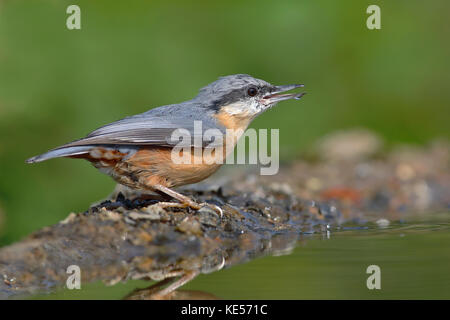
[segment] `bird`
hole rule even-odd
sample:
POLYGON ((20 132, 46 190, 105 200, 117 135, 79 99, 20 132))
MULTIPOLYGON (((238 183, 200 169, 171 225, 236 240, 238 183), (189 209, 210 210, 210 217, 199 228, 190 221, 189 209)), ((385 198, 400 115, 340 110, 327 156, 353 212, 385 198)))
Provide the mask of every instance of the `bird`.
POLYGON ((235 74, 222 77, 202 88, 194 98, 184 102, 157 107, 136 115, 129 116, 96 129, 83 138, 63 145, 26 160, 27 163, 35 163, 58 157, 85 159, 102 172, 110 176, 117 182, 129 188, 145 192, 153 192, 178 201, 160 202, 161 206, 170 207, 189 207, 196 210, 208 205, 222 214, 220 207, 206 203, 199 203, 173 189, 177 187, 202 181, 218 170, 222 163, 202 161, 195 161, 198 155, 194 153, 195 148, 209 148, 212 141, 202 138, 199 145, 196 139, 199 133, 195 131, 195 122, 200 122, 202 136, 209 128, 223 133, 222 147, 228 147, 222 156, 223 160, 232 151, 238 138, 230 139, 226 135, 231 130, 245 131, 255 118, 281 101, 292 99, 299 99, 306 93, 284 93, 303 86, 304 84, 274 85, 246 74, 235 74), (194 160, 189 163, 177 163, 172 160, 172 152, 180 141, 173 138, 173 133, 180 129, 185 129, 193 137, 186 145, 190 148, 190 157, 194 160))

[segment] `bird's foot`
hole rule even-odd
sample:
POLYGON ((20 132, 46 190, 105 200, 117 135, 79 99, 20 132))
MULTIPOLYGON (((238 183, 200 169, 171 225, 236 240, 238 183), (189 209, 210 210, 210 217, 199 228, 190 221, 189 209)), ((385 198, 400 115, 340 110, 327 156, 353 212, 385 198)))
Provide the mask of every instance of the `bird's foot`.
POLYGON ((211 208, 214 211, 219 215, 222 220, 223 216, 223 211, 219 206, 205 202, 200 204, 201 208, 203 207, 207 207, 211 208))
MULTIPOLYGON (((198 203, 190 198, 175 191, 167 187, 160 185, 153 185, 153 189, 161 193, 165 194, 179 201, 181 203, 175 203, 170 207, 180 207, 180 205, 184 207, 189 207, 195 210, 199 210, 204 207, 208 207, 215 211, 222 219, 223 215, 223 210, 216 205, 210 204, 205 202, 203 203, 198 203)), ((167 202, 168 204, 172 202, 167 202)))
POLYGON ((217 213, 220 217, 221 219, 223 216, 223 211, 219 206, 205 202, 201 203, 198 203, 190 199, 189 200, 185 202, 185 205, 195 210, 199 210, 203 208, 208 207, 217 213))
POLYGON ((183 202, 185 203, 169 202, 159 202, 151 206, 156 206, 163 209, 170 208, 184 208, 189 207, 195 210, 199 210, 203 208, 207 207, 211 209, 215 212, 222 218, 223 216, 223 211, 219 206, 212 204, 204 202, 205 203, 199 203, 192 201, 188 202, 190 203, 183 202))

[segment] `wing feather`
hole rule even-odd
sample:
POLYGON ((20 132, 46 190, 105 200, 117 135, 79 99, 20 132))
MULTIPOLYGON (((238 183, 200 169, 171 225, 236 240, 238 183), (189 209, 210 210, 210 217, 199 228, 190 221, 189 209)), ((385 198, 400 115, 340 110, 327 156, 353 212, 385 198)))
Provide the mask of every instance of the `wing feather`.
MULTIPOLYGON (((191 145, 194 145, 195 138, 199 136, 198 132, 194 132, 194 121, 201 121, 201 129, 200 138, 202 138, 205 131, 214 128, 218 129, 224 134, 226 129, 216 122, 215 118, 208 115, 204 108, 200 108, 195 106, 188 107, 181 104, 156 108, 141 114, 125 118, 102 127, 92 132, 82 139, 74 141, 60 147, 67 147, 93 145, 151 145, 167 147, 172 147, 180 142, 172 138, 173 132, 178 129, 185 129, 190 133, 191 139, 191 145)), ((204 147, 208 146, 214 147, 213 140, 201 140, 204 147)))

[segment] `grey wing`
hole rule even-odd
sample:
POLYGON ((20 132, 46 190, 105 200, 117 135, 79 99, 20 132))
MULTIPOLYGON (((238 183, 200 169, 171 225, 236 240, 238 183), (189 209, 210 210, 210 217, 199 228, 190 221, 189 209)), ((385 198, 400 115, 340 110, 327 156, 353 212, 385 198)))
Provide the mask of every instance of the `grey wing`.
POLYGON ((217 123, 213 117, 205 109, 189 105, 180 104, 166 106, 153 109, 144 113, 129 117, 123 119, 104 126, 90 133, 86 137, 61 146, 41 155, 28 159, 28 163, 38 162, 57 157, 64 157, 88 152, 92 146, 101 145, 151 145, 165 147, 172 147, 179 143, 181 138, 185 146, 186 145, 208 147, 215 147, 222 144, 222 140, 211 137, 204 137, 205 131, 209 129, 215 129, 223 135, 225 132, 225 128, 217 123))
POLYGON ((167 105, 166 107, 154 109, 148 112, 134 116, 128 117, 104 126, 90 133, 87 137, 70 143, 63 146, 64 147, 92 145, 151 145, 172 147, 181 141, 180 135, 186 136, 190 136, 190 145, 196 145, 200 142, 203 147, 214 147, 214 138, 204 136, 205 131, 211 129, 216 129, 223 134, 225 133, 225 128, 217 123, 214 118, 204 113, 204 110, 191 110, 187 115, 186 110, 182 111, 167 105), (178 130, 184 130, 182 131, 174 132, 178 130))

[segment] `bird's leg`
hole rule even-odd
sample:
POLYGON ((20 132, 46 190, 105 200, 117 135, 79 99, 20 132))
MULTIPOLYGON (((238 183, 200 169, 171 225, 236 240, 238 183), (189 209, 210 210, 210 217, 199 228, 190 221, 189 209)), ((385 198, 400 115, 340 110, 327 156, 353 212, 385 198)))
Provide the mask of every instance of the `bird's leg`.
POLYGON ((178 279, 163 289, 158 292, 154 295, 154 299, 159 299, 163 298, 173 292, 177 289, 193 279, 199 274, 199 271, 195 270, 191 270, 193 271, 187 271, 178 279))
POLYGON ((181 194, 167 187, 160 185, 153 185, 152 188, 169 196, 179 201, 183 204, 197 210, 201 208, 201 205, 197 203, 188 197, 181 194))
POLYGON ((200 273, 196 270, 189 271, 177 272, 171 277, 169 277, 147 288, 143 289, 138 289, 134 291, 125 298, 127 300, 153 300, 170 299, 170 294, 174 292, 177 289, 193 279, 200 273))
MULTIPOLYGON (((163 193, 181 202, 182 205, 187 206, 193 209, 198 210, 202 207, 205 206, 209 206, 215 211, 222 217, 223 213, 222 209, 218 206, 206 203, 202 203, 200 204, 194 201, 190 198, 162 185, 157 184, 152 186, 156 191, 163 193)), ((173 203, 175 208, 176 207, 180 207, 178 203, 173 203)), ((170 203, 171 202, 166 202, 163 204, 167 204, 168 207, 170 203)))

